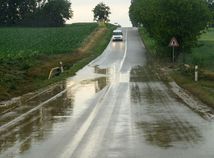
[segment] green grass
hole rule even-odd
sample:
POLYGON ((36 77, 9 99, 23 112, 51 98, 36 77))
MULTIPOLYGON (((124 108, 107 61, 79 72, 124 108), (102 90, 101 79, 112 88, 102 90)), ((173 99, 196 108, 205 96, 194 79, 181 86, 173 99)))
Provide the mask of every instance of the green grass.
MULTIPOLYGON (((213 72, 211 71, 203 70, 203 75, 201 70, 200 68, 199 74, 199 82, 194 82, 194 74, 192 71, 187 73, 178 70, 179 66, 180 65, 173 65, 169 64, 172 70, 173 70, 172 73, 168 74, 174 80, 182 87, 187 90, 200 99, 205 103, 213 107, 214 107, 214 91, 213 72), (176 68, 175 70, 172 68, 176 68)), ((204 44, 204 45, 198 48, 194 48, 192 54, 188 54, 189 62, 190 64, 198 60, 200 64, 199 66, 201 67, 202 66, 207 69, 212 70, 214 69, 214 61, 213 63, 214 57, 214 29, 210 29, 208 32, 202 35, 199 42, 204 44)), ((148 53, 150 53, 154 59, 155 55, 156 47, 154 40, 150 38, 148 34, 142 27, 139 31, 141 36, 143 40, 148 53)), ((167 67, 168 63, 155 59, 155 62, 152 62, 154 66, 159 65, 161 67, 167 67)), ((160 70, 160 75, 162 79, 167 78, 169 77, 167 76, 163 76, 160 70)), ((159 69, 158 67, 157 72, 159 69)))
POLYGON ((111 38, 112 32, 115 26, 111 25, 101 28, 96 24, 87 23, 83 24, 75 24, 69 25, 63 28, 0 28, 0 30, 9 30, 8 35, 10 38, 10 43, 14 42, 15 47, 11 46, 6 50, 14 50, 8 53, 2 52, 1 54, 3 58, 0 61, 0 101, 9 99, 13 97, 19 96, 25 93, 31 92, 48 85, 62 80, 75 74, 75 72, 83 67, 96 57, 103 52, 109 42, 111 38), (59 61, 62 61, 65 69, 65 72, 61 75, 57 77, 52 78, 51 80, 47 80, 50 69, 54 67, 59 66, 59 61), (27 51, 32 43, 36 44, 34 49, 39 52, 35 54, 31 51, 27 51), (18 39, 14 39, 19 33, 14 30, 19 30, 23 33, 20 38, 25 40, 19 41, 18 39), (48 38, 50 40, 45 42, 47 43, 38 42, 48 38), (45 46, 49 44, 48 43, 52 43, 51 46, 45 46), (42 45, 48 49, 46 51, 42 46, 42 45), (62 44, 62 48, 58 46, 56 46, 62 44), (39 35, 40 31, 44 33, 39 35), (35 41, 32 37, 36 37, 35 41), (54 36, 54 39, 49 38, 54 36), (12 37, 14 32, 14 38, 12 37), (28 45, 25 48, 24 45, 28 45), (28 34, 25 36, 26 32, 28 34), (93 42, 90 44, 88 43, 93 42), (78 48, 85 48, 81 49, 78 48))
MULTIPOLYGON (((192 53, 190 54, 186 54, 185 56, 186 60, 185 60, 187 64, 195 65, 195 64, 199 65, 200 68, 207 69, 213 71, 214 71, 214 28, 209 28, 206 33, 202 34, 199 40, 199 46, 195 48, 192 49, 192 53)), ((154 57, 157 55, 156 49, 157 50, 155 42, 149 35, 143 27, 139 29, 139 32, 142 38, 149 53, 154 57)))
POLYGON ((99 26, 95 23, 91 23, 85 24, 78 23, 76 24, 72 24, 65 27, 53 28, 17 28, 13 27, 9 28, 0 28, 0 59, 4 59, 9 58, 9 59, 24 58, 46 54, 46 55, 72 52, 77 48, 81 46, 87 36, 94 30, 99 26))
POLYGON ((112 36, 112 33, 114 29, 116 29, 117 28, 113 25, 109 24, 107 26, 107 30, 105 34, 100 38, 95 40, 95 42, 96 44, 91 47, 87 52, 88 55, 80 60, 79 60, 75 63, 74 64, 71 68, 66 71, 62 75, 55 77, 50 80, 44 80, 42 83, 41 80, 35 80, 35 86, 39 88, 41 88, 48 85, 53 83, 56 82, 60 81, 68 77, 75 75, 76 72, 81 69, 86 65, 91 62, 91 61, 97 57, 104 51, 108 44, 112 36))
POLYGON ((202 34, 202 35, 199 40, 199 47, 192 49, 192 53, 189 55, 187 55, 187 62, 191 64, 196 64, 203 68, 208 69, 214 71, 214 28, 210 28, 206 33, 202 34))
POLYGON ((140 36, 141 36, 146 47, 149 52, 150 54, 151 52, 151 55, 155 56, 156 54, 156 46, 155 41, 151 38, 146 30, 142 27, 139 29, 140 36))
POLYGON ((203 80, 199 80, 198 82, 194 82, 193 79, 193 75, 191 76, 187 75, 183 75, 183 74, 177 71, 174 71, 171 75, 176 82, 183 88, 187 90, 197 97, 206 104, 212 106, 210 107, 214 107, 214 86, 213 81, 203 80))

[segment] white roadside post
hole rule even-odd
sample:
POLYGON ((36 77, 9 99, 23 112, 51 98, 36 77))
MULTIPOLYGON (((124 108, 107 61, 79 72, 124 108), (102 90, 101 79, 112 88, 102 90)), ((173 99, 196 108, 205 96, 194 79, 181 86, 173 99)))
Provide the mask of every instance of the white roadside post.
POLYGON ((195 82, 199 81, 198 80, 198 65, 196 65, 195 68, 195 82))
POLYGON ((64 71, 63 66, 61 61, 60 60, 60 65, 61 73, 65 72, 64 71))

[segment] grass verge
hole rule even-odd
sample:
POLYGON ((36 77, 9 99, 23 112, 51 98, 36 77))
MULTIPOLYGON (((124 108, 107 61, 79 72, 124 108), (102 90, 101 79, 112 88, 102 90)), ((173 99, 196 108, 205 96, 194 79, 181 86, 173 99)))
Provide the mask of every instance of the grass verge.
MULTIPOLYGON (((97 24, 95 28, 94 25, 96 24, 75 24, 75 28, 80 25, 86 25, 85 27, 89 27, 87 25, 93 25, 93 29, 88 32, 85 32, 86 35, 82 36, 79 44, 73 48, 69 52, 41 53, 38 55, 27 55, 27 50, 20 58, 16 56, 12 59, 12 55, 9 56, 10 60, 5 60, 9 57, 7 56, 1 60, 0 69, 0 76, 1 74, 0 83, 0 101, 7 100, 13 97, 19 96, 25 93, 33 91, 53 83, 64 79, 75 74, 75 72, 83 67, 103 52, 110 40, 114 26, 112 25, 108 25, 105 27, 99 27, 97 24), (57 77, 47 80, 50 69, 54 67, 59 66, 59 61, 62 61, 65 69, 65 73, 57 77)), ((72 38, 74 36, 78 36, 78 32, 76 28, 77 32, 68 34, 72 38)), ((68 45, 73 43, 65 43, 68 45)), ((66 27, 71 27, 70 25, 66 27)), ((54 35, 56 38, 58 36, 54 35)), ((67 35, 65 38, 67 39, 67 35)))
POLYGON ((199 40, 199 47, 194 48, 192 49, 192 53, 187 55, 187 62, 190 64, 196 64, 205 69, 212 71, 214 71, 214 61, 213 63, 214 57, 214 28, 209 28, 207 32, 201 35, 200 39, 199 40))
MULTIPOLYGON (((164 79, 170 81, 170 79, 173 79, 178 85, 187 90, 206 104, 211 106, 214 107, 214 81, 213 83, 214 77, 214 73, 210 71, 206 70, 200 70, 199 74, 200 78, 199 77, 199 82, 194 82, 194 73, 193 71, 185 72, 184 72, 182 67, 181 67, 177 64, 172 65, 171 63, 167 63, 156 59, 155 57, 156 53, 156 48, 154 40, 152 39, 151 38, 143 28, 142 28, 138 30, 144 42, 145 46, 147 50, 150 54, 149 56, 150 56, 156 61, 153 61, 154 65, 157 69, 157 70, 164 79), (170 75, 168 76, 163 76, 163 70, 167 70, 165 71, 164 71, 166 75, 170 75)), ((206 38, 205 37, 209 39, 214 37, 214 36, 206 34, 202 37, 206 38)), ((210 58, 204 61, 205 66, 208 62, 209 62, 210 58)), ((208 49, 203 49, 204 52, 208 51, 208 55, 210 50, 212 49, 206 50, 208 49)), ((202 47, 209 47, 209 43, 207 46, 206 44, 202 47)), ((207 58, 205 54, 203 59, 207 58)), ((199 48, 194 48, 197 49, 199 48)))
POLYGON ((205 80, 199 80, 198 82, 194 82, 193 75, 192 76, 188 75, 184 75, 180 72, 176 71, 174 71, 170 73, 170 74, 173 79, 177 83, 183 88, 187 90, 206 104, 212 106, 214 109, 214 86, 213 81, 205 80))
POLYGON ((75 75, 75 73, 86 65, 91 61, 97 57, 104 51, 110 40, 112 35, 112 32, 115 28, 115 26, 111 25, 106 26, 108 27, 104 27, 99 29, 91 34, 85 42, 82 47, 78 48, 76 53, 70 58, 71 60, 66 62, 67 58, 67 56, 65 56, 65 60, 64 61, 62 60, 64 64, 64 66, 66 70, 64 73, 59 76, 55 77, 50 80, 43 80, 43 82, 40 82, 40 79, 36 80, 35 81, 35 86, 41 88, 45 86, 62 80, 68 77, 75 75))
POLYGON ((0 32, 1 36, 0 41, 0 59, 4 60, 8 59, 12 60, 25 58, 24 59, 38 56, 43 55, 50 55, 64 53, 71 53, 77 48, 81 46, 85 38, 87 38, 89 34, 95 30, 99 26, 95 23, 75 23, 77 24, 66 25, 65 27, 39 28, 22 28, 12 27, 0 28, 0 32))

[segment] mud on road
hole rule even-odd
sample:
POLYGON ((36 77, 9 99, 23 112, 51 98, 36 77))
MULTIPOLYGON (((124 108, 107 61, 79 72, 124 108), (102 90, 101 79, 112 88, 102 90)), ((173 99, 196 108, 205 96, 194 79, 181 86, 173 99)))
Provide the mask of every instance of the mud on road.
POLYGON ((125 37, 125 41, 121 42, 111 42, 102 55, 81 70, 73 77, 69 78, 64 82, 34 97, 29 98, 15 110, 0 116, 1 129, 0 146, 0 158, 39 158, 44 158, 48 157, 59 158, 102 158, 106 157, 111 158, 140 158, 144 157, 149 158, 173 158, 177 157, 182 158, 214 158, 214 153, 213 149, 214 139, 212 136, 214 131, 214 121, 209 117, 204 117, 190 107, 174 93, 178 90, 174 89, 164 82, 161 81, 146 59, 146 51, 135 28, 123 28, 125 37), (34 111, 25 117, 25 113, 29 111, 29 107, 33 107, 34 111), (21 120, 14 121, 14 119, 24 114, 21 120), (8 123, 10 128, 5 127, 8 123))

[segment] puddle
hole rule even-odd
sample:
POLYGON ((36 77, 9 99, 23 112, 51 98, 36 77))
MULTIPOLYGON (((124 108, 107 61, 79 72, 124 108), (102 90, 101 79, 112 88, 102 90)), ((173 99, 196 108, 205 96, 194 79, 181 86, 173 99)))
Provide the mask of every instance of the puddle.
MULTIPOLYGON (((54 100, 48 103, 42 107, 37 111, 22 121, 15 125, 13 129, 8 132, 8 131, 1 133, 0 144, 0 152, 11 152, 6 150, 11 147, 11 150, 17 146, 20 146, 20 140, 24 145, 19 148, 20 152, 21 153, 29 149, 31 143, 41 141, 39 140, 44 140, 48 137, 54 133, 51 132, 58 131, 55 129, 61 130, 64 128, 60 127, 66 125, 66 121, 78 119, 88 108, 93 108, 88 106, 88 102, 93 101, 94 96, 105 88, 109 81, 104 77, 91 80, 86 80, 81 82, 77 85, 73 87, 68 86, 66 92, 62 95, 54 100)), ((26 110, 24 106, 19 109, 17 108, 16 112, 12 112, 0 117, 1 122, 3 119, 5 124, 9 119, 9 121, 16 116, 18 112, 20 114, 26 110)), ((67 84, 69 85, 70 83, 68 80, 67 84)))
POLYGON ((128 83, 130 77, 129 72, 125 73, 118 73, 118 68, 116 65, 107 69, 96 66, 92 67, 86 66, 85 68, 78 72, 76 76, 69 78, 63 83, 58 84, 43 90, 25 95, 18 100, 19 105, 9 113, 3 114, 0 118, 0 126, 5 125, 11 121, 41 104, 48 99, 53 98, 53 99, 46 103, 37 110, 27 116, 10 128, 8 128, 10 131, 1 132, 0 145, 0 151, 6 153, 14 153, 13 149, 19 146, 19 153, 23 153, 31 148, 31 144, 37 142, 41 140, 44 141, 53 134, 59 130, 62 130, 67 122, 80 119, 82 117, 86 117, 84 113, 88 111, 89 108, 93 108, 93 103, 90 102, 96 102, 96 96, 104 90, 108 85, 112 84, 121 83, 125 82, 128 83), (58 94, 62 92, 59 96, 58 94))
POLYGON ((6 124, 10 124, 10 121, 19 116, 24 116, 23 119, 17 121, 9 128, 2 130, 0 140, 0 158, 11 157, 58 157, 62 156, 69 157, 94 157, 150 157, 154 158, 161 157, 172 157, 180 153, 182 157, 206 157, 206 154, 213 158, 213 151, 212 146, 214 143, 212 136, 214 129, 213 122, 209 122, 201 117, 177 99, 169 88, 164 83, 159 80, 158 76, 155 72, 149 65, 141 66, 136 65, 145 65, 145 52, 143 52, 136 30, 131 30, 129 47, 125 46, 125 42, 119 43, 111 43, 106 52, 81 70, 77 72, 76 76, 68 78, 66 81, 49 87, 37 92, 28 94, 18 99, 18 106, 0 117, 0 128, 6 124), (23 114, 35 109, 27 115, 23 114))
POLYGON ((120 81, 118 82, 124 83, 122 82, 128 83, 130 80, 130 73, 128 72, 126 73, 121 73, 120 76, 120 81))

